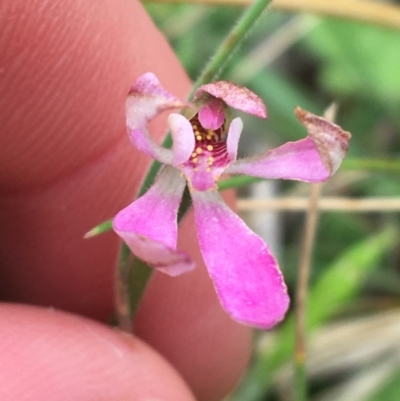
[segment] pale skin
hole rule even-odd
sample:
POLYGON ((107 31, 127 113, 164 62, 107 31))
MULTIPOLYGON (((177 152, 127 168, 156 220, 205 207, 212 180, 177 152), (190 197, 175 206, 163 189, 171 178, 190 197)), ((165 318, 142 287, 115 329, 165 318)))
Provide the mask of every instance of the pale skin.
MULTIPOLYGON (((249 357, 250 330, 233 322, 221 309, 201 260, 191 217, 183 223, 179 247, 185 249, 196 259, 199 268, 177 279, 155 274, 135 322, 137 337, 130 338, 103 324, 113 312, 113 278, 119 243, 113 232, 88 241, 82 239, 84 233, 101 221, 110 217, 130 202, 142 179, 149 160, 129 143, 125 128, 124 103, 126 94, 136 77, 147 71, 153 71, 171 92, 182 98, 189 92, 190 82, 169 46, 138 3, 133 0, 86 1, 3 0, 0 5, 0 22, 3 32, 0 38, 0 118, 1 141, 0 152, 0 250, 1 254, 0 299, 20 305, 5 303, 0 306, 0 400, 98 400, 102 396, 109 400, 139 401, 159 398, 165 401, 219 400, 231 390, 245 369, 249 357)), ((160 138, 164 132, 164 120, 151 125, 154 136, 160 138)))

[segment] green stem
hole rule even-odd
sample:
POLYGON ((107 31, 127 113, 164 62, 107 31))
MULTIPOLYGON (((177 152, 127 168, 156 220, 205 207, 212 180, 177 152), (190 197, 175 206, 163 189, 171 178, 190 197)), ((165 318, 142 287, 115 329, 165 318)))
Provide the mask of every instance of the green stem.
POLYGON ((362 170, 374 172, 384 171, 385 172, 400 172, 400 159, 383 160, 385 159, 369 159, 345 158, 342 163, 341 169, 346 170, 362 170))
POLYGON ((121 247, 120 253, 119 268, 116 274, 115 283, 115 305, 117 318, 119 326, 123 331, 128 332, 132 332, 132 319, 130 319, 128 292, 130 269, 132 255, 129 249, 124 242, 121 247))
POLYGON ((294 368, 295 366, 295 379, 294 384, 295 392, 295 396, 294 396, 296 401, 307 401, 307 374, 305 365, 305 361, 300 359, 298 355, 296 355, 295 363, 294 368))
MULTIPOLYGON (((194 84, 189 99, 198 87, 213 80, 217 77, 228 58, 234 51, 265 9, 273 0, 256 0, 245 12, 233 29, 221 45, 217 51, 194 84)), ((125 323, 128 320, 132 321, 146 287, 152 275, 152 269, 135 257, 131 264, 130 264, 126 286, 119 284, 120 289, 126 288, 129 303, 128 307, 124 307, 118 303, 122 299, 121 295, 117 295, 117 312, 121 329, 127 331, 131 331, 130 326, 125 323)), ((152 183, 160 167, 159 162, 153 162, 147 174, 139 191, 138 196, 143 195, 152 183)), ((126 245, 122 245, 117 274, 118 274, 117 281, 126 280, 127 275, 126 266, 126 245)), ((185 196, 180 209, 180 218, 189 209, 190 203, 185 196)), ((169 133, 161 145, 169 149, 173 143, 169 133)))
POLYGON ((210 60, 194 84, 189 97, 191 97, 199 86, 212 81, 216 79, 221 71, 222 68, 229 58, 241 43, 245 36, 254 25, 263 12, 270 4, 273 0, 256 0, 244 13, 230 33, 222 43, 214 55, 210 60))

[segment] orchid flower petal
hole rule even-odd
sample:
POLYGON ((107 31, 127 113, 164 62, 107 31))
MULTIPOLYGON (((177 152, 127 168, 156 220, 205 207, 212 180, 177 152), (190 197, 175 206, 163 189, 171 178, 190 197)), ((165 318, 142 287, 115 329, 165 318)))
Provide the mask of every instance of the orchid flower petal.
POLYGON ((157 144, 150 136, 147 127, 148 122, 158 114, 164 110, 181 108, 186 105, 163 88, 155 75, 151 73, 146 73, 138 78, 130 90, 126 102, 126 112, 127 118, 126 122, 130 139, 137 149, 163 163, 170 164, 174 155, 170 149, 166 149, 157 144))
POLYGON ((233 119, 230 125, 227 138, 227 150, 228 156, 231 161, 232 162, 236 161, 237 153, 238 149, 239 141, 243 127, 243 123, 241 119, 242 118, 236 117, 238 118, 233 119))
POLYGON ((350 133, 341 129, 341 127, 324 118, 297 107, 295 113, 300 122, 305 126, 311 138, 313 139, 322 162, 325 167, 329 172, 330 176, 336 172, 348 150, 348 144, 351 137, 350 133))
POLYGON ((251 231, 237 215, 231 211, 221 198, 217 191, 210 190, 206 192, 192 192, 192 198, 194 203, 195 217, 201 251, 206 265, 223 307, 235 320, 253 326, 265 329, 269 329, 283 318, 288 308, 289 300, 284 282, 276 261, 269 251, 263 240, 251 231))
POLYGON ((223 101, 215 98, 210 98, 207 102, 199 111, 198 116, 200 122, 203 128, 207 129, 216 130, 220 128, 225 120, 225 106, 223 101))
POLYGON ((262 155, 257 156, 253 158, 241 159, 227 168, 226 172, 230 174, 242 174, 270 179, 287 179, 304 181, 309 182, 317 182, 324 181, 329 178, 329 173, 322 163, 318 152, 312 139, 308 137, 299 141, 287 143, 262 155))
POLYGON ((185 180, 179 175, 179 171, 172 167, 166 166, 159 175, 151 188, 142 196, 117 214, 113 221, 113 227, 116 232, 126 243, 135 255, 151 266, 171 276, 175 276, 193 269, 194 265, 186 253, 176 250, 177 236, 177 213, 185 185, 185 180))
POLYGON ((262 155, 251 158, 240 160, 230 166, 225 172, 235 174, 243 174, 265 178, 278 178, 305 181, 308 182, 319 182, 324 181, 330 177, 337 169, 346 153, 350 136, 348 132, 344 131, 338 126, 321 117, 318 117, 297 107, 296 112, 301 123, 307 127, 309 134, 307 138, 294 142, 289 142, 262 155))
POLYGON ((175 113, 171 113, 168 118, 169 127, 170 127, 173 140, 173 156, 172 165, 177 166, 186 162, 190 157, 193 151, 195 144, 195 139, 192 126, 190 122, 183 116, 175 113))
POLYGON ((202 99, 206 99, 204 103, 208 103, 207 98, 211 95, 216 98, 221 99, 229 106, 233 108, 265 119, 267 115, 265 106, 261 98, 245 87, 237 85, 228 81, 219 81, 212 83, 206 84, 199 87, 194 96, 194 102, 198 101, 202 101, 202 99))

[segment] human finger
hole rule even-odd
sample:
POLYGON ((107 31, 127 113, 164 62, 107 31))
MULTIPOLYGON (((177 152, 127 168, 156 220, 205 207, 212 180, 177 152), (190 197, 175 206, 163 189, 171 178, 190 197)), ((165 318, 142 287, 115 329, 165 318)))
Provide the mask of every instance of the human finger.
POLYGON ((0 400, 5 401, 23 400, 28 401, 71 401, 111 400, 120 401, 194 401, 193 395, 174 369, 158 354, 138 339, 119 332, 87 319, 49 309, 16 305, 2 304, 0 308, 0 350, 2 357, 0 368, 0 400))

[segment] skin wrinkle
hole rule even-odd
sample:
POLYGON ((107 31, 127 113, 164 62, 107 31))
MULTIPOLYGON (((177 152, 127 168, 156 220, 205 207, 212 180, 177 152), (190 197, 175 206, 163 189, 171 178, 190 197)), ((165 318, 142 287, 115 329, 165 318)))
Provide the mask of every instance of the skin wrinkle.
MULTIPOLYGON (((1 189, 0 197, 7 198, 17 196, 17 197, 22 196, 34 195, 45 191, 51 191, 53 187, 56 187, 63 184, 68 181, 72 181, 75 177, 84 174, 85 170, 92 169, 96 169, 96 166, 107 163, 107 159, 111 158, 117 148, 125 142, 129 142, 127 136, 125 135, 115 138, 98 153, 90 155, 92 156, 84 160, 81 165, 75 166, 68 171, 64 172, 58 176, 53 178, 46 182, 41 183, 37 185, 25 186, 18 189, 1 189)), ((136 152, 132 151, 132 157, 135 157, 136 152)))
MULTIPOLYGON (((125 77, 131 77, 124 86, 114 87, 109 95, 112 99, 104 100, 103 82, 110 88, 110 82, 104 81, 104 68, 96 68, 107 60, 113 60, 113 64, 118 64, 120 59, 126 67, 120 48, 129 40, 124 39, 104 52, 101 45, 101 34, 89 35, 85 31, 88 19, 80 17, 79 28, 74 30, 75 24, 68 28, 74 34, 62 32, 67 24, 58 24, 56 28, 47 27, 61 32, 56 36, 37 47, 33 47, 28 62, 40 63, 34 70, 33 81, 31 76, 14 71, 15 80, 9 86, 6 81, 4 94, 11 98, 17 83, 26 89, 30 95, 21 103, 7 105, 6 115, 17 115, 18 119, 2 125, 7 133, 14 131, 17 125, 20 132, 35 130, 28 137, 33 137, 35 132, 51 132, 60 128, 69 135, 52 135, 52 147, 61 151, 47 154, 44 162, 42 156, 49 143, 41 136, 35 136, 40 139, 32 144, 25 142, 21 149, 21 141, 9 141, 9 145, 4 149, 1 158, 8 167, 7 176, 7 186, 15 186, 29 175, 36 177, 40 174, 40 179, 44 181, 43 175, 51 175, 53 179, 57 179, 58 174, 63 173, 64 166, 57 163, 60 157, 69 160, 71 164, 74 159, 77 165, 85 154, 92 152, 102 152, 104 138, 112 136, 108 132, 114 132, 113 136, 126 132, 124 125, 124 105, 126 94, 133 78, 132 72, 120 71, 125 77), (68 146, 69 138, 75 138, 84 124, 87 129, 100 134, 82 136, 80 148, 68 146), (24 171, 22 165, 27 155, 35 154, 39 163, 30 167, 30 171, 24 171), (105 102, 114 104, 108 115, 103 112, 105 102), (59 75, 63 69, 63 79, 61 83, 53 81, 52 76, 59 75), (80 126, 75 126, 73 122, 78 115, 82 119, 80 126), (115 132, 115 121, 120 122, 121 132, 115 132), (65 101, 60 101, 57 94, 60 90, 65 101), (42 101, 48 98, 55 98, 54 102, 42 101), (82 87, 83 91, 75 91, 75 86, 82 87), (54 41, 61 35, 61 43, 54 41), (85 41, 79 40, 82 35, 85 41), (71 64, 71 68, 64 67, 71 64), (53 116, 50 120, 47 115, 53 116), (11 179, 14 171, 14 180, 11 179), (38 107, 38 101, 42 106, 38 107), (109 116, 113 117, 111 122, 109 116), (69 82, 73 83, 72 88, 69 82)), ((116 16, 112 22, 107 22, 107 26, 114 27, 118 20, 116 16)), ((31 35, 21 42, 29 45, 32 39, 31 35)), ((31 47, 25 45, 26 50, 31 47)), ((106 33, 103 27, 102 34, 106 33)), ((138 57, 145 56, 139 53, 138 57)))
POLYGON ((131 167, 135 165, 135 160, 142 160, 139 155, 137 159, 131 158, 133 148, 121 143, 120 148, 111 154, 109 160, 81 171, 66 181, 58 183, 48 190, 36 193, 28 198, 23 195, 0 199, 0 219, 5 230, 0 232, 1 243, 5 244, 12 238, 19 238, 4 248, 2 259, 3 267, 0 273, 0 287, 4 299, 15 301, 33 302, 45 305, 50 304, 90 316, 96 310, 96 318, 107 319, 112 312, 112 286, 113 268, 118 250, 117 239, 112 233, 84 241, 83 234, 100 221, 106 219, 120 208, 132 197, 132 186, 139 174, 138 168, 126 170, 126 166, 117 162, 127 158, 131 167), (105 188, 98 191, 94 202, 92 198, 96 190, 104 182, 105 188), (115 184, 118 191, 119 196, 114 196, 112 190, 115 184), (75 250, 80 257, 71 256, 70 248, 75 250), (110 178, 115 176, 120 178, 114 185, 110 178), (101 274, 95 269, 88 269, 84 266, 97 266, 101 274), (12 264, 18 264, 20 269, 11 269, 12 264), (21 231, 19 226, 22 222, 26 228, 21 231), (75 223, 69 224, 72 213, 75 223), (43 232, 48 238, 43 244, 43 232), (131 175, 132 180, 124 184, 124 178, 128 181, 131 175), (104 209, 103 204, 108 205, 108 210, 104 209), (99 303, 99 292, 103 294, 99 303), (24 280, 19 276, 24 272, 24 280), (64 302, 60 299, 64 294, 64 302))

